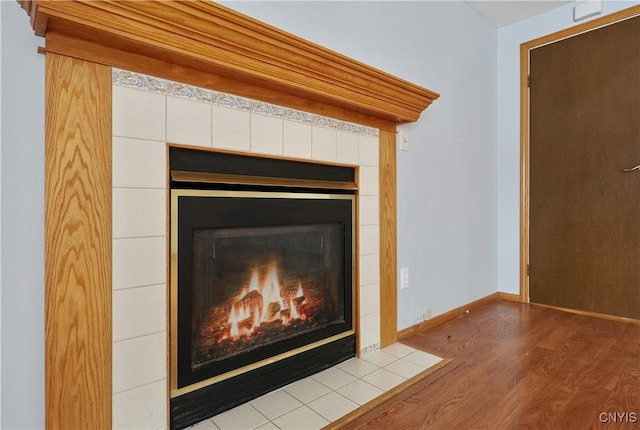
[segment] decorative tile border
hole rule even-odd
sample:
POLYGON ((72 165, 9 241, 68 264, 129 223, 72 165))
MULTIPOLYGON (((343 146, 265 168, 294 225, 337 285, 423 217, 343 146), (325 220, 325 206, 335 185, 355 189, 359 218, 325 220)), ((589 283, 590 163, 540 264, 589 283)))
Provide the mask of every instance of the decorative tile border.
POLYGON ((380 346, 379 342, 361 349, 360 352, 360 357, 367 355, 380 350, 380 346))
POLYGON ((125 87, 132 87, 152 92, 170 96, 192 99, 218 106, 252 112, 316 126, 328 128, 355 134, 374 137, 378 137, 378 129, 338 120, 297 110, 287 108, 233 95, 193 86, 119 69, 112 68, 112 81, 114 85, 125 87))

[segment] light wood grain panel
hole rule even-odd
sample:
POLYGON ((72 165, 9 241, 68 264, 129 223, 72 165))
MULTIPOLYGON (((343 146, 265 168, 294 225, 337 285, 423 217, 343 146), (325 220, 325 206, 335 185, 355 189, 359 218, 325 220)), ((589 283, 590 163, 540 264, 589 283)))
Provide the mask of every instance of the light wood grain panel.
POLYGON ((416 121, 421 112, 440 95, 263 23, 210 1, 155 1, 133 2, 111 1, 59 1, 37 0, 37 8, 30 7, 32 21, 47 17, 45 29, 37 29, 40 36, 53 31, 126 52, 132 52, 189 68, 239 80, 245 82, 378 117, 394 122, 416 121))
POLYGON ((529 220, 530 216, 529 209, 530 198, 529 193, 529 181, 530 177, 529 164, 530 145, 529 138, 529 85, 528 87, 530 51, 535 48, 562 40, 592 30, 640 15, 640 4, 617 12, 526 42, 520 45, 520 289, 520 300, 525 303, 529 303, 529 278, 526 267, 529 263, 529 220))
POLYGON ((51 54, 46 56, 46 79, 45 230, 45 260, 46 424, 47 428, 111 428, 111 380, 112 357, 111 346, 111 227, 111 75, 108 67, 51 54))
POLYGON ((397 325, 397 201, 396 178, 396 132, 382 131, 381 129, 379 138, 380 218, 380 277, 381 349, 396 342, 398 338, 397 325))

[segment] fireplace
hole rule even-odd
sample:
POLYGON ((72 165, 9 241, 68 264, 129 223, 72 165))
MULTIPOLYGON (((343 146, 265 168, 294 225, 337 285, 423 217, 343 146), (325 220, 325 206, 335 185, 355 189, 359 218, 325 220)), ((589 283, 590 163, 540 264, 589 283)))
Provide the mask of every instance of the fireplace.
POLYGON ((342 163, 358 166, 359 271, 358 348, 371 351, 396 341, 396 265, 379 263, 396 261, 396 125, 416 121, 438 94, 242 15, 211 1, 175 2, 53 2, 21 1, 38 36, 46 36, 46 113, 47 147, 45 169, 46 315, 46 427, 105 428, 162 428, 166 420, 165 321, 162 304, 144 309, 139 304, 165 303, 166 179, 165 142, 342 163), (135 70, 134 76, 111 67, 135 70))
MULTIPOLYGON (((362 355, 380 348, 380 281, 378 168, 378 131, 370 128, 343 122, 331 122, 326 118, 287 110, 286 119, 268 117, 264 114, 265 104, 207 90, 188 87, 192 97, 173 97, 178 88, 183 92, 186 85, 126 71, 114 73, 114 110, 116 117, 113 139, 114 169, 114 297, 114 389, 113 426, 123 428, 168 428, 200 414, 204 418, 212 411, 204 407, 208 385, 177 396, 172 391, 170 346, 171 332, 168 310, 171 281, 169 276, 170 182, 184 189, 230 191, 242 179, 244 191, 261 191, 282 192, 290 185, 297 195, 304 193, 354 195, 357 187, 357 220, 355 254, 352 266, 357 268, 354 276, 358 300, 354 314, 357 328, 357 352, 362 355), (182 131, 156 137, 155 132, 139 134, 122 126, 122 120, 133 125, 148 124, 155 130, 171 129, 179 124, 182 131), (332 137, 335 157, 320 158, 328 137, 332 137), (191 136, 194 129, 209 130, 209 137, 202 141, 191 136), (266 151, 263 141, 280 141, 280 147, 266 151), (181 149, 200 149, 191 161, 181 149), (274 133, 273 127, 264 127, 265 122, 281 124, 280 133, 274 133), (152 119, 143 120, 135 115, 155 113, 152 119), (236 132, 231 134, 223 127, 231 123, 236 132), (227 107, 230 99, 244 109, 227 107), (245 113, 246 106, 253 106, 258 112, 245 113), (200 101, 203 97, 216 103, 205 104, 200 101), (117 375, 133 375, 127 381, 117 375), (139 220, 133 227, 126 220, 139 220), (249 147, 243 136, 251 136, 249 147), (139 172, 134 178, 126 172, 139 172), (168 180, 169 169, 174 179, 168 180), (212 160, 209 151, 216 151, 212 160), (205 108, 209 122, 202 113, 205 108), (252 165, 247 159, 257 159, 252 165)), ((239 378, 233 377, 212 384, 210 398, 230 398, 239 378)), ((328 353, 322 346, 290 357, 291 361, 311 360, 309 356, 321 358, 328 353)), ((346 337, 344 351, 332 352, 337 360, 352 353, 346 337)), ((256 385, 251 371, 246 378, 246 384, 256 385)), ((272 112, 282 112, 270 106, 272 112)))
POLYGON ((356 211, 355 168, 172 147, 170 151, 171 181, 171 424, 172 428, 182 428, 354 356, 356 351, 354 318, 355 218, 356 211))

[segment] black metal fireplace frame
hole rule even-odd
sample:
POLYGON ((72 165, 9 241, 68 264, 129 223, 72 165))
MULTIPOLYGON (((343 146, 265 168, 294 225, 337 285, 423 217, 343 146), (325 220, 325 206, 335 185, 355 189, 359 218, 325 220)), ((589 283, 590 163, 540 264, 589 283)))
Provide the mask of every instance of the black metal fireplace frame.
POLYGON ((177 371, 172 376, 172 395, 177 396, 300 353, 354 334, 353 265, 355 254, 353 227, 355 223, 355 196, 347 194, 235 191, 200 190, 174 189, 172 193, 171 238, 171 252, 176 261, 172 265, 172 279, 171 292, 172 303, 171 338, 177 338, 177 342, 173 342, 171 354, 173 363, 177 363, 177 371), (233 359, 195 369, 191 368, 191 316, 193 287, 192 276, 192 231, 196 229, 221 227, 228 228, 321 224, 335 223, 340 225, 342 230, 341 245, 344 251, 341 267, 339 292, 343 300, 343 319, 329 326, 256 349, 233 359))
MULTIPOLYGON (((331 333, 313 334, 292 343, 293 353, 271 355, 270 348, 266 349, 257 364, 251 364, 240 369, 211 372, 211 377, 188 377, 179 383, 180 368, 171 364, 170 428, 175 429, 184 428, 278 388, 332 366, 356 355, 357 343, 355 329, 356 266, 357 202, 356 167, 313 163, 302 161, 251 156, 173 146, 169 148, 173 208, 179 208, 178 195, 189 195, 193 199, 227 199, 233 194, 237 202, 253 199, 264 199, 278 207, 284 206, 299 215, 298 201, 308 205, 305 216, 277 221, 296 223, 304 222, 315 223, 334 221, 345 224, 345 276, 344 289, 351 289, 345 296, 345 323, 331 328, 331 333), (334 219, 326 216, 326 212, 339 214, 334 219), (323 205, 327 205, 328 209, 318 210, 323 205), (324 217, 316 216, 324 210, 324 217)), ((173 326, 178 317, 179 307, 171 307, 169 322, 171 331, 170 361, 176 363, 176 352, 181 341, 173 326)), ((177 285, 179 271, 177 267, 178 257, 177 235, 171 232, 171 285, 177 285)), ((221 216, 227 224, 237 222, 236 210, 228 207, 221 216)), ((170 303, 179 303, 177 290, 170 289, 170 303)), ((171 224, 179 212, 172 209, 171 224)), ((269 224, 274 220, 265 219, 264 223, 269 224)))

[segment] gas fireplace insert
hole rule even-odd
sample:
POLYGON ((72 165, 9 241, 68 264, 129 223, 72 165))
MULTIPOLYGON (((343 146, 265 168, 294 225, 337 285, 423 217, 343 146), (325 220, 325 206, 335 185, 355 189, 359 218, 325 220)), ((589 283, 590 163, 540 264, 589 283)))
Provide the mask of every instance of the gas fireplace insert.
MULTIPOLYGON (((181 428, 333 365, 355 355, 354 293, 356 193, 352 191, 326 189, 324 180, 320 188, 294 186, 299 179, 287 179, 287 185, 256 185, 261 176, 249 176, 243 185, 234 174, 234 184, 173 180, 171 194, 171 273, 170 306, 171 418, 172 428, 181 428)), ((192 173, 173 177, 194 177, 192 173)), ((212 178, 208 172, 202 178, 212 178)))

